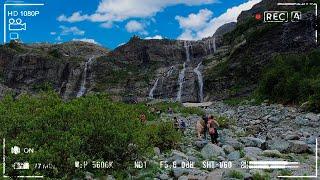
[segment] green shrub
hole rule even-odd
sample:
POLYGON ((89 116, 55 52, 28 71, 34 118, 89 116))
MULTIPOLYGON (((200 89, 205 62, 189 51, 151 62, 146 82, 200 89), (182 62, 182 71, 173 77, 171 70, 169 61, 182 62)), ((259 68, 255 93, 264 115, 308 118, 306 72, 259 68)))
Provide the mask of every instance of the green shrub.
POLYGON ((239 179, 243 179, 244 177, 243 173, 239 171, 235 170, 231 170, 229 173, 229 177, 239 179))
POLYGON ((259 86, 256 92, 259 99, 268 99, 275 102, 296 104, 305 102, 309 100, 311 103, 309 110, 316 111, 320 110, 319 106, 320 86, 320 77, 319 73, 320 69, 320 51, 315 51, 307 55, 299 55, 295 54, 287 55, 280 55, 275 58, 272 64, 264 70, 262 77, 259 83, 259 86))
POLYGON ((151 107, 152 107, 159 111, 160 110, 162 112, 167 112, 169 108, 172 108, 173 112, 176 113, 182 113, 184 115, 196 114, 202 116, 206 113, 200 108, 190 107, 184 107, 181 103, 167 102, 159 102, 161 103, 156 103, 151 105, 151 107))
MULTIPOLYGON (((180 135, 170 124, 160 124, 153 126, 140 123, 139 116, 142 112, 145 113, 148 119, 153 119, 147 111, 148 107, 142 104, 134 105, 113 102, 105 95, 91 95, 65 102, 56 94, 52 92, 48 92, 35 96, 23 95, 16 99, 9 96, 5 97, 0 103, 0 118, 1 122, 0 131, 0 137, 6 137, 7 147, 11 147, 15 145, 22 147, 33 147, 36 153, 28 155, 27 160, 32 164, 39 162, 51 163, 56 167, 55 170, 47 170, 39 172, 32 167, 31 171, 22 172, 21 175, 32 175, 39 173, 47 177, 62 179, 72 179, 72 177, 81 177, 84 172, 88 171, 98 175, 114 174, 124 175, 128 173, 126 169, 132 166, 135 160, 142 160, 145 155, 152 150, 153 146, 158 146, 164 149, 173 147, 179 139, 180 135), (78 169, 74 168, 74 161, 88 161, 90 162, 95 160, 114 161, 114 169, 93 169, 89 167, 84 169, 78 169)), ((13 164, 13 162, 26 161, 26 156, 20 155, 7 157, 7 164, 13 164)), ((9 165, 6 172, 10 175, 17 174, 9 165)))
POLYGON ((181 133, 176 131, 173 126, 173 123, 167 122, 168 123, 153 124, 148 126, 147 128, 146 135, 148 136, 149 142, 152 145, 156 147, 158 147, 163 151, 168 150, 177 145, 176 142, 180 141, 182 135, 181 133))
POLYGON ((217 117, 216 119, 219 124, 219 128, 229 128, 229 126, 235 123, 234 121, 226 117, 220 116, 222 117, 217 117))
POLYGON ((254 173, 253 178, 253 180, 270 180, 271 179, 269 174, 264 172, 265 173, 261 173, 258 172, 254 173))
POLYGON ((58 58, 64 57, 63 56, 63 55, 58 49, 55 49, 51 50, 47 53, 53 57, 58 58))

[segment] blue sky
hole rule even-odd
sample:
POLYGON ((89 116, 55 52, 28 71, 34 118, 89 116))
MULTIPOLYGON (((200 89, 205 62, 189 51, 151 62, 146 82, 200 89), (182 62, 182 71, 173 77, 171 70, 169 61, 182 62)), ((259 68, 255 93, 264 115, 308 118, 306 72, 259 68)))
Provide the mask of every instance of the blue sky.
MULTIPOLYGON (((239 13, 243 10, 249 9, 261 0, 157 0, 45 0, 26 0, 20 3, 44 3, 44 6, 7 6, 7 11, 15 11, 20 12, 25 10, 41 12, 35 17, 21 17, 21 15, 13 17, 7 17, 7 25, 10 18, 16 19, 18 18, 22 19, 23 23, 27 23, 27 30, 23 31, 12 31, 13 34, 18 33, 21 40, 26 43, 37 42, 45 42, 56 43, 74 40, 80 40, 93 42, 112 49, 116 47, 120 44, 125 43, 134 35, 138 35, 142 38, 161 38, 180 39, 195 40, 212 35, 219 26, 228 22, 235 21, 239 13)), ((11 32, 7 28, 7 40, 11 32)), ((4 16, 3 11, 0 11, 0 17, 4 16)), ((1 27, 1 35, 5 29, 1 27)), ((2 35, 0 41, 3 42, 4 38, 2 35)), ((1 2, 2 9, 5 1, 1 2)), ((1 24, 3 24, 3 18, 1 18, 1 24)))

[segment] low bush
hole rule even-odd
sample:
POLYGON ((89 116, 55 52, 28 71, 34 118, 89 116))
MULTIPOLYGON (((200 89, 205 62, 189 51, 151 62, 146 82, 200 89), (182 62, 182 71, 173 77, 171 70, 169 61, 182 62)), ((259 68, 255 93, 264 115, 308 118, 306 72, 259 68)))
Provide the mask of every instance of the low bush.
MULTIPOLYGON (((75 177, 81 178, 84 172, 88 171, 98 175, 114 174, 124 176, 129 172, 125 171, 130 167, 133 167, 134 160, 141 160, 152 150, 154 146, 158 146, 163 150, 173 147, 179 140, 180 134, 169 124, 162 124, 150 125, 141 123, 139 117, 141 113, 145 113, 148 119, 153 119, 147 111, 148 107, 141 104, 135 105, 113 102, 105 95, 92 95, 65 102, 56 93, 50 92, 35 96, 23 95, 16 99, 9 96, 5 97, 0 103, 0 118, 1 122, 0 131, 0 137, 6 137, 7 147, 11 147, 16 145, 22 147, 31 147, 35 149, 35 153, 31 154, 27 157, 21 154, 16 156, 9 155, 7 158, 7 164, 12 164, 15 162, 23 162, 27 160, 32 164, 39 163, 51 163, 56 167, 52 170, 44 170, 40 172, 32 166, 30 171, 23 172, 19 175, 28 175, 41 174, 47 177, 62 179, 71 179, 75 177), (89 166, 83 169, 78 169, 74 168, 75 161, 86 161, 91 162, 95 160, 114 161, 114 169, 94 169, 89 166)), ((14 175, 18 173, 9 166, 5 169, 8 175, 14 175)))
POLYGON ((196 114, 202 116, 206 113, 200 108, 190 107, 185 107, 180 103, 176 102, 161 102, 153 104, 150 106, 156 110, 163 112, 167 112, 170 107, 172 109, 174 113, 180 113, 184 115, 196 114))
POLYGON ((272 101, 277 102, 288 104, 297 104, 302 103, 308 101, 310 102, 309 110, 319 112, 320 100, 319 102, 320 92, 320 51, 315 51, 311 53, 306 55, 299 55, 295 54, 289 55, 280 55, 276 57, 271 65, 265 69, 256 92, 258 98, 263 99, 267 99, 272 101))

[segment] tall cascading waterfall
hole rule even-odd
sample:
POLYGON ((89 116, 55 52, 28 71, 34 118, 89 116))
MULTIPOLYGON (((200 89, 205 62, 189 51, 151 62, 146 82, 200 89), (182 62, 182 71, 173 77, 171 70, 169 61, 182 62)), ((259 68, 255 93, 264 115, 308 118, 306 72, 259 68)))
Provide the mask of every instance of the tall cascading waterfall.
POLYGON ((216 42, 216 38, 215 36, 211 39, 207 39, 204 43, 205 48, 204 46, 204 48, 207 55, 210 54, 215 53, 217 51, 216 42))
POLYGON ((179 74, 179 79, 178 81, 179 85, 179 89, 177 95, 176 101, 181 101, 182 94, 183 90, 183 85, 185 77, 186 65, 186 63, 184 63, 183 66, 183 68, 179 74))
POLYGON ((150 99, 154 99, 154 91, 155 91, 158 84, 159 78, 157 78, 154 85, 153 86, 149 93, 149 97, 150 99))
POLYGON ((174 70, 174 66, 171 66, 169 70, 166 75, 168 77, 170 77, 174 70))
POLYGON ((195 71, 193 72, 197 74, 199 87, 199 94, 200 102, 203 102, 204 98, 203 95, 204 97, 203 92, 203 78, 202 74, 200 70, 200 68, 202 64, 202 63, 201 61, 193 71, 195 71))
POLYGON ((190 62, 190 46, 191 46, 190 42, 186 41, 184 41, 184 45, 186 52, 186 58, 187 62, 190 62))
POLYGON ((85 64, 84 71, 82 76, 82 80, 80 88, 77 94, 77 97, 81 97, 85 94, 87 89, 86 90, 86 86, 87 80, 86 82, 87 76, 87 74, 88 68, 92 62, 94 58, 94 56, 92 56, 92 58, 91 56, 85 64))
POLYGON ((216 37, 214 35, 212 42, 213 40, 213 46, 214 54, 217 50, 216 45, 216 37))
POLYGON ((209 38, 208 43, 209 53, 212 54, 211 43, 210 39, 209 38))

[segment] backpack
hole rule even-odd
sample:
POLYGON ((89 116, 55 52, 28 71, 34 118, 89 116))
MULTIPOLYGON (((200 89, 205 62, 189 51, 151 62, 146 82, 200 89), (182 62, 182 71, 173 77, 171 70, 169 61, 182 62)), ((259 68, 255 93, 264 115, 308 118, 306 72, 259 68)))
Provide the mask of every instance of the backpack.
POLYGON ((182 129, 186 128, 186 125, 184 121, 181 121, 181 128, 184 128, 182 129))
POLYGON ((215 134, 215 128, 210 125, 214 122, 211 120, 208 121, 209 134, 212 134, 210 135, 215 134))
POLYGON ((209 134, 212 134, 210 135, 215 134, 215 129, 213 128, 209 128, 209 134))

